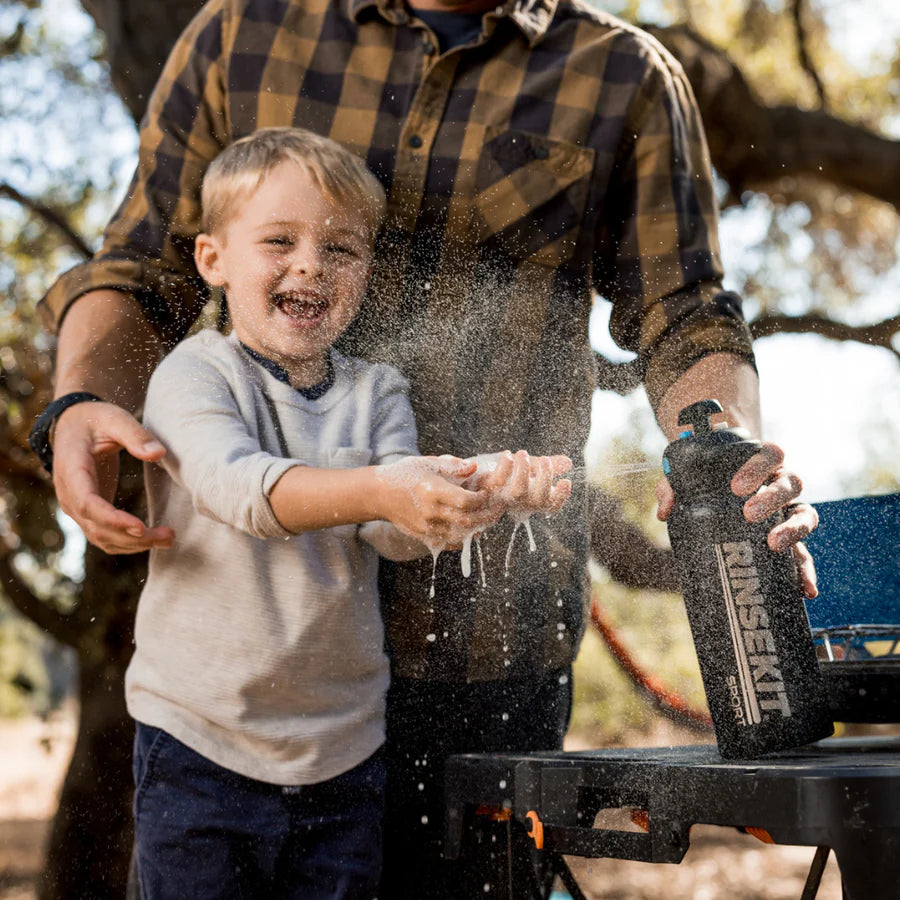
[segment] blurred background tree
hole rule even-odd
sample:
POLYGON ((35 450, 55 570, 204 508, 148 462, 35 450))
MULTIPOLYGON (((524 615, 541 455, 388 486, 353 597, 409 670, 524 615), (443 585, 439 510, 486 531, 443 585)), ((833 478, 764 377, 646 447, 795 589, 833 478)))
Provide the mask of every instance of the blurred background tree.
MULTIPOLYGON (((0 716, 49 711, 78 673, 79 736, 52 831, 41 891, 43 897, 122 896, 130 845, 130 724, 124 709, 121 681, 131 650, 131 624, 146 560, 84 553, 80 536, 58 516, 49 483, 27 450, 26 431, 50 395, 53 342, 36 319, 36 302, 58 273, 91 253, 105 223, 126 188, 136 156, 136 126, 166 54, 199 0, 83 0, 0 0, 0 398, 0 716), (73 648, 69 663, 60 660, 59 645, 73 648)), ((877 368, 897 396, 900 199, 900 17, 890 0, 866 0, 852 5, 830 0, 614 0, 596 5, 648 28, 682 63, 692 83, 705 121, 723 209, 722 235, 729 285, 743 294, 761 355, 795 364, 774 392, 801 389, 809 361, 840 341, 852 373, 830 374, 839 380, 877 368)), ((633 361, 610 343, 603 324, 609 305, 599 299, 593 333, 600 385, 589 457, 595 482, 594 574, 606 614, 639 662, 700 710, 704 704, 689 635, 666 555, 664 528, 654 526, 652 489, 663 443, 651 420, 633 361), (631 463, 650 469, 624 474, 631 463)), ((577 665, 574 735, 598 745, 652 738, 656 713, 637 699, 601 641, 590 632, 577 665)), ((883 408, 866 418, 850 474, 837 475, 837 490, 849 494, 899 489, 898 425, 883 408)), ((140 504, 140 481, 133 469, 123 480, 123 502, 140 504)), ((770 404, 788 422, 798 403, 770 404)), ((828 431, 826 422, 809 421, 807 428, 828 431)))

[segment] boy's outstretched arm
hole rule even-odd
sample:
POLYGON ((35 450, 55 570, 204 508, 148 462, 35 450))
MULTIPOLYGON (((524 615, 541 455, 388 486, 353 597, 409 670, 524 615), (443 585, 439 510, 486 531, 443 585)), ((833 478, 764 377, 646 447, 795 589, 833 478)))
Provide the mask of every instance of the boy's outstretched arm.
POLYGON ((352 469, 326 469, 295 466, 285 472, 271 490, 269 501, 274 515, 286 530, 296 533, 347 524, 358 524, 379 520, 389 521, 404 533, 429 546, 445 546, 459 543, 466 534, 487 529, 499 517, 486 491, 462 487, 459 482, 476 472, 476 463, 451 457, 417 457, 382 466, 371 466, 352 469))

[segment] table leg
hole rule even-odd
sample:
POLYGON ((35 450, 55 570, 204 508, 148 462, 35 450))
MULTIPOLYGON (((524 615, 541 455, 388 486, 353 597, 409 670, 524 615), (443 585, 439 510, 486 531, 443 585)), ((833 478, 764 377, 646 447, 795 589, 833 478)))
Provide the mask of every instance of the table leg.
POLYGON ((865 832, 849 830, 842 834, 834 847, 847 900, 896 900, 900 883, 900 829, 884 828, 865 832))

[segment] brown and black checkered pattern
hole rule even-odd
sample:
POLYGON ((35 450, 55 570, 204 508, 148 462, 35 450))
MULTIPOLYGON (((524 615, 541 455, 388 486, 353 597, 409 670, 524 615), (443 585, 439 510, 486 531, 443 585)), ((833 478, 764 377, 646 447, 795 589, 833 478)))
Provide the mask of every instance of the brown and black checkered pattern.
MULTIPOLYGON (((94 288, 113 287, 133 292, 167 341, 180 340, 206 300, 190 258, 199 218, 199 185, 207 163, 229 142, 262 126, 296 124, 329 135, 363 156, 388 190, 389 208, 369 297, 344 349, 397 365, 410 378, 423 452, 466 455, 509 447, 539 453, 565 452, 579 460, 588 429, 593 364, 586 334, 593 290, 613 301, 612 331, 619 344, 641 354, 649 396, 655 401, 685 368, 710 351, 729 351, 753 359, 738 298, 721 290, 714 201, 708 157, 693 97, 680 68, 653 39, 576 0, 516 0, 485 15, 479 41, 440 55, 432 33, 396 0, 212 0, 176 45, 156 90, 141 135, 139 170, 95 260, 66 273, 48 294, 44 307, 58 321, 74 298, 94 288)), ((583 507, 576 501, 550 523, 541 523, 537 554, 518 548, 508 578, 502 571, 509 531, 488 535, 486 585, 460 578, 455 554, 441 555, 435 601, 428 601, 430 562, 386 569, 383 580, 386 620, 400 676, 483 680, 568 664, 582 626, 586 552, 583 507)))

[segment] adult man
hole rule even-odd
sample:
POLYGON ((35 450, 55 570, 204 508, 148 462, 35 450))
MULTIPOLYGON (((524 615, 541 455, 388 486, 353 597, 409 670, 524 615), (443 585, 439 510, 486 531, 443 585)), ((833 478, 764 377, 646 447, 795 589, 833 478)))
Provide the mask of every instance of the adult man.
MULTIPOLYGON (((142 130, 140 169, 95 261, 66 274, 49 293, 45 306, 61 324, 56 394, 87 390, 130 411, 139 407, 147 374, 165 349, 182 337, 206 299, 190 262, 203 171, 224 145, 260 126, 298 124, 335 138, 363 156, 388 189, 388 216, 364 313, 347 344, 356 355, 394 363, 410 380, 422 452, 466 455, 511 446, 580 458, 588 426, 593 366, 586 328, 594 289, 614 301, 613 336, 642 355, 647 390, 663 431, 674 437, 678 409, 702 397, 717 396, 733 421, 759 433, 757 386, 748 332, 736 297, 721 290, 714 195, 702 131, 689 88, 677 64, 647 35, 571 0, 421 0, 211 0, 179 41, 161 77, 142 130)), ((514 554, 507 578, 502 569, 511 531, 492 533, 485 542, 485 584, 463 580, 451 555, 441 556, 435 600, 428 601, 429 566, 397 566, 383 572, 382 591, 394 676, 388 711, 389 774, 384 897, 452 896, 454 881, 439 864, 441 760, 448 751, 556 748, 565 732, 571 688, 570 667, 581 634, 585 594, 586 537, 583 504, 573 499, 564 513, 538 530, 539 552, 514 554)), ((108 403, 79 403, 59 417, 54 440, 57 495, 93 542, 114 553, 168 547, 174 534, 108 506, 120 446, 142 459, 157 459, 164 451, 126 412, 108 403)), ((759 519, 795 499, 800 481, 782 469, 780 450, 768 444, 733 484, 742 495, 767 486, 747 504, 747 514, 759 519)), ((772 545, 790 546, 815 526, 815 512, 803 506, 771 534, 772 545)), ((814 594, 812 566, 803 556, 803 583, 814 594)), ((662 488, 661 515, 671 509, 671 492, 662 488)))

